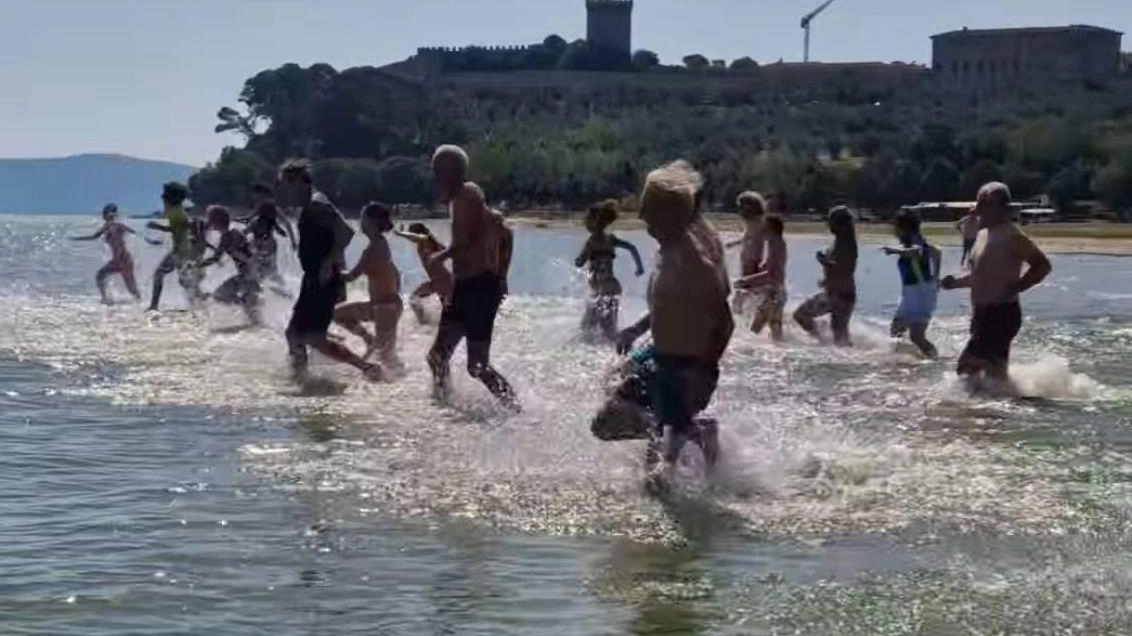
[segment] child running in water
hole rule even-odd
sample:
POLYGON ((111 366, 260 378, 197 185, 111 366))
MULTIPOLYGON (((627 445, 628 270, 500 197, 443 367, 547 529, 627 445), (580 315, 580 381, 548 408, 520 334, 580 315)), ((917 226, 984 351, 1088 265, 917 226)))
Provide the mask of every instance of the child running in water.
POLYGON ((277 205, 272 200, 265 200, 257 205, 252 216, 246 219, 246 232, 251 240, 251 249, 256 262, 257 275, 261 280, 270 281, 280 287, 284 282, 278 271, 276 234, 289 239, 292 250, 297 249, 297 242, 289 223, 282 219, 277 205))
POLYGON ((899 248, 883 247, 885 254, 899 256, 897 263, 902 284, 900 301, 891 325, 891 335, 895 338, 909 332, 911 341, 918 346, 925 357, 935 359, 938 355, 936 347, 925 336, 936 307, 939 283, 938 275, 942 258, 940 250, 926 242, 922 235, 920 218, 913 212, 902 212, 896 219, 894 229, 900 244, 899 248))
POLYGON ((760 292, 761 296, 751 327, 752 331, 758 335, 764 327, 769 326, 772 339, 779 343, 783 337, 783 313, 787 298, 785 283, 785 272, 787 260, 787 247, 784 238, 784 223, 780 216, 770 215, 763 222, 763 235, 766 241, 765 256, 756 273, 739 278, 735 282, 735 288, 760 292))
MULTIPOLYGON (((103 303, 107 304, 111 302, 106 290, 106 279, 113 274, 119 274, 130 294, 138 301, 141 297, 136 283, 133 259, 125 244, 125 234, 137 234, 134 230, 118 220, 118 207, 111 202, 102 209, 103 226, 91 236, 72 237, 72 240, 81 241, 96 240, 102 237, 111 250, 111 259, 96 272, 95 280, 103 303)), ((150 244, 161 245, 160 241, 146 239, 150 244)))
POLYGON ((848 327, 856 302, 855 272, 858 258, 858 247, 852 213, 847 207, 839 206, 830 210, 828 224, 831 232, 834 236, 833 244, 827 249, 817 253, 817 259, 825 274, 820 282, 821 291, 803 303, 794 314, 795 321, 806 331, 815 337, 819 337, 814 319, 829 313, 834 342, 845 347, 851 344, 848 327))
POLYGON ((420 222, 409 225, 408 231, 400 230, 393 232, 398 236, 409 240, 415 244, 422 266, 429 277, 410 294, 409 304, 420 325, 427 323, 422 300, 434 294, 438 296, 443 304, 447 303, 451 295, 453 287, 453 278, 451 272, 441 263, 433 262, 432 256, 444 250, 445 246, 438 241, 426 225, 420 222))
POLYGON ((369 297, 366 301, 342 303, 334 311, 334 322, 364 340, 367 345, 366 359, 376 351, 384 368, 402 366, 396 354, 397 326, 403 311, 403 304, 400 295, 400 274, 392 259, 390 248, 384 234, 393 229, 392 210, 383 204, 370 202, 361 212, 360 229, 370 241, 355 266, 345 277, 347 284, 362 276, 367 276, 369 297), (375 331, 372 335, 362 326, 362 322, 373 322, 375 331))
MULTIPOLYGON (((741 246, 740 261, 740 277, 748 277, 760 272, 766 241, 764 221, 767 205, 761 194, 747 190, 738 196, 736 203, 744 225, 744 235, 739 239, 727 243, 726 248, 741 246)), ((733 311, 737 314, 743 314, 747 309, 747 305, 754 300, 755 293, 751 290, 738 288, 733 295, 733 311)))
POLYGON ((623 288, 614 273, 615 248, 625 249, 634 260, 638 277, 645 273, 637 247, 605 231, 618 217, 617 202, 611 199, 591 206, 584 224, 591 234, 574 264, 579 268, 589 263, 589 280, 591 296, 587 303, 582 322, 582 332, 588 336, 598 333, 611 342, 616 339, 618 332, 619 300, 623 288))
POLYGON ((214 255, 200 263, 201 269, 217 264, 226 255, 232 259, 236 268, 236 274, 226 280, 217 287, 212 296, 216 301, 225 304, 240 305, 251 324, 257 326, 262 323, 259 311, 261 286, 256 271, 256 263, 251 246, 242 232, 231 227, 231 215, 225 206, 213 205, 206 210, 206 226, 222 234, 214 255))

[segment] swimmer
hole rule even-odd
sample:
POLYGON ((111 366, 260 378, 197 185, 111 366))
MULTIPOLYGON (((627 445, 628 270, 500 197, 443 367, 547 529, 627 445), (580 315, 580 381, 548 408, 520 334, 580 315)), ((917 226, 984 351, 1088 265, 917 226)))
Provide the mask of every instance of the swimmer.
POLYGON ((376 351, 383 366, 397 368, 402 366, 396 352, 397 326, 403 310, 402 300, 400 294, 400 274, 392 259, 390 248, 384 234, 392 229, 392 210, 383 204, 371 202, 364 207, 361 213, 360 229, 370 241, 353 269, 345 275, 345 282, 349 283, 364 275, 368 281, 368 301, 350 302, 338 305, 334 312, 334 322, 364 340, 367 346, 366 358, 376 351), (375 330, 372 335, 361 323, 372 322, 375 330))
POLYGON ((962 239, 962 253, 960 264, 963 268, 969 266, 969 258, 980 229, 980 220, 975 208, 972 208, 956 225, 957 232, 960 232, 962 239))
POLYGON ((575 262, 576 267, 582 267, 589 263, 589 283, 592 296, 588 299, 582 322, 583 333, 589 336, 599 333, 611 342, 615 341, 618 331, 619 301, 623 290, 614 273, 615 248, 625 249, 634 260, 637 277, 644 275, 644 268, 637 247, 605 231, 618 217, 618 203, 614 200, 607 200, 591 206, 585 221, 585 226, 590 235, 575 262))
POLYGON ((410 294, 409 304, 419 324, 427 324, 422 300, 436 294, 441 300, 442 305, 447 303, 451 296, 454 283, 451 272, 441 263, 433 263, 432 256, 444 250, 445 246, 437 239, 425 224, 417 222, 410 225, 408 231, 400 230, 393 232, 398 236, 411 241, 416 247, 418 257, 428 277, 426 281, 422 283, 410 294))
MULTIPOLYGON (((744 235, 739 239, 728 243, 727 248, 741 246, 740 259, 740 277, 749 277, 759 272, 766 243, 764 220, 768 209, 767 203, 761 194, 747 190, 739 195, 736 202, 739 213, 744 225, 744 235)), ((737 288, 733 296, 733 311, 738 314, 743 314, 756 295, 752 290, 737 288)))
POLYGON ((452 245, 432 255, 430 262, 438 266, 451 258, 453 263, 454 286, 450 302, 444 305, 436 338, 428 356, 436 394, 442 398, 449 392, 450 358, 461 339, 467 338, 467 372, 482 383, 506 407, 519 411, 518 399, 511 385, 490 363, 490 353, 495 321, 506 291, 507 262, 502 258, 509 255, 510 232, 502 222, 502 218, 488 208, 483 191, 477 184, 466 180, 469 159, 465 151, 457 146, 446 145, 437 148, 432 160, 432 169, 441 201, 448 205, 452 224, 452 245))
POLYGON ((925 357, 933 359, 939 356, 934 344, 927 339, 926 334, 936 308, 939 282, 938 276, 942 258, 941 251, 927 242, 922 235, 920 217, 912 211, 900 212, 895 221, 894 230, 901 247, 883 247, 884 254, 899 256, 897 263, 902 285, 899 304, 891 325, 891 336, 897 338, 908 332, 912 341, 925 357))
POLYGON ((1011 219, 1011 192, 1004 183, 992 182, 980 188, 976 207, 982 226, 970 255, 968 273, 960 277, 946 276, 941 283, 945 290, 969 288, 973 312, 970 327, 970 338, 957 363, 957 373, 973 384, 982 376, 997 381, 1007 381, 1011 346, 1022 325, 1022 313, 1018 296, 1042 282, 1053 270, 1049 259, 1011 219))
POLYGON ((225 254, 232 259, 236 268, 236 274, 230 277, 218 286, 211 296, 216 301, 225 304, 240 305, 251 324, 257 326, 262 323, 259 311, 261 286, 256 269, 256 263, 251 246, 242 232, 231 227, 231 215, 226 207, 212 204, 206 211, 206 221, 207 227, 220 233, 221 237, 215 255, 200 262, 200 270, 219 263, 225 254))
MULTIPOLYGON (((287 238, 290 242, 292 250, 297 249, 297 243, 289 222, 282 218, 279 209, 272 198, 261 192, 256 198, 262 199, 257 205, 252 215, 244 220, 247 235, 251 238, 251 247, 256 263, 257 276, 264 281, 270 281, 279 287, 285 283, 278 270, 276 235, 287 238)), ((261 184, 257 184, 256 188, 267 188, 261 184)))
POLYGON ((279 176, 281 204, 298 210, 299 258, 303 273, 300 291, 285 333, 294 374, 300 379, 306 376, 309 346, 328 357, 356 368, 371 380, 382 380, 382 367, 367 362, 344 346, 329 339, 328 332, 337 304, 345 300, 344 265, 344 252, 355 233, 326 196, 314 188, 310 163, 292 159, 281 166, 279 176))
MULTIPOLYGON (((136 234, 136 232, 118 219, 118 207, 111 202, 102 209, 103 226, 91 236, 73 237, 72 240, 81 241, 96 240, 102 237, 111 250, 111 259, 96 272, 95 280, 103 303, 110 304, 111 301, 107 293, 106 284, 107 278, 114 274, 120 274, 128 291, 138 301, 141 297, 136 283, 133 257, 125 246, 125 234, 136 234)), ((146 239, 150 244, 161 245, 160 241, 146 239)))
POLYGON ((189 297, 190 303, 195 305, 201 298, 199 291, 199 269, 197 259, 193 258, 193 240, 190 236, 190 223, 182 205, 188 196, 188 187, 175 181, 164 184, 161 197, 164 208, 163 215, 165 224, 154 221, 147 224, 147 228, 170 234, 173 248, 162 260, 154 272, 151 299, 149 311, 158 311, 165 276, 177 270, 179 282, 189 297))
POLYGON ((817 253, 817 259, 825 274, 820 282, 821 291, 803 303, 795 312, 794 319, 807 333, 820 338, 815 322, 816 317, 829 314, 834 343, 843 346, 851 345, 848 326, 856 303, 855 273, 858 257, 858 247, 852 213, 847 207, 837 206, 830 211, 828 221, 829 228, 834 237, 832 245, 825 250, 817 253))
POLYGON ((696 419, 696 415, 707 407, 718 385, 719 362, 729 343, 734 325, 728 301, 729 282, 724 259, 724 247, 715 231, 696 209, 697 194, 702 186, 701 177, 685 162, 679 161, 654 170, 647 176, 641 198, 640 215, 649 233, 661 246, 648 287, 649 313, 618 336, 618 352, 626 353, 645 332, 652 331, 653 351, 642 356, 655 362, 655 371, 649 382, 652 407, 657 425, 653 432, 654 450, 658 439, 661 458, 650 466, 651 482, 662 484, 673 471, 684 443, 689 440, 700 446, 710 468, 719 457, 717 428, 713 422, 696 419))
POLYGON ((771 337, 775 342, 781 342, 783 338, 783 313, 787 298, 785 283, 785 274, 787 259, 787 247, 784 237, 784 224, 782 218, 776 215, 768 215, 763 222, 763 234, 766 243, 765 256, 756 273, 739 278, 735 282, 735 287, 743 290, 759 292, 760 297, 750 329, 757 334, 769 325, 771 337))

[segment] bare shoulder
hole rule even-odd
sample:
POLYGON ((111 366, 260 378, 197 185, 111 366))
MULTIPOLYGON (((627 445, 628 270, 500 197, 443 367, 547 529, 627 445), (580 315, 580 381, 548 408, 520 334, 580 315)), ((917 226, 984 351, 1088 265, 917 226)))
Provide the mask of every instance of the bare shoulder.
POLYGON ((475 203, 484 204, 487 199, 482 188, 472 181, 464 183, 458 196, 458 200, 466 203, 473 204, 475 203))

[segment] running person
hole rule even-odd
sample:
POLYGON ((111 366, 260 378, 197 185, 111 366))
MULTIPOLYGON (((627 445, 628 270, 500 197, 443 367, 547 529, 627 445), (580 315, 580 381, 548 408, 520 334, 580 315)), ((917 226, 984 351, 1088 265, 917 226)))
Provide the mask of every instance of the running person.
POLYGON ((293 160, 282 164, 279 177, 281 199, 284 203, 300 210, 298 223, 299 243, 299 258, 303 273, 300 290, 286 332, 292 368, 298 378, 305 376, 308 365, 308 346, 325 355, 362 371, 368 379, 378 380, 382 378, 381 368, 367 362, 342 345, 328 339, 327 334, 337 304, 346 298, 343 274, 344 252, 353 237, 353 231, 327 197, 314 189, 309 162, 293 160))
POLYGON ((334 322, 364 340, 367 346, 366 359, 373 352, 377 352, 383 366, 399 368, 401 363, 396 354, 397 328, 403 309, 399 271, 393 261, 390 249, 384 234, 392 229, 392 210, 379 203, 369 203, 361 212, 360 229, 370 241, 355 266, 345 277, 347 284, 364 275, 368 283, 368 300, 359 302, 349 302, 338 305, 334 312, 334 322), (363 326, 362 322, 372 322, 374 326, 373 335, 363 326))
MULTIPOLYGON (((728 248, 741 246, 740 259, 740 278, 749 277, 760 271, 766 244, 766 238, 764 221, 768 207, 763 195, 752 191, 745 191, 738 196, 736 202, 744 227, 744 234, 740 239, 726 243, 728 248)), ((738 314, 746 312, 749 304, 755 300, 757 292, 737 287, 732 299, 733 311, 738 314)))
POLYGON ((289 223, 282 218, 278 208, 273 200, 266 200, 259 203, 255 209, 253 215, 245 220, 246 232, 251 240, 251 249, 256 261, 257 276, 262 280, 281 286, 284 282, 278 270, 277 255, 278 246, 276 236, 285 237, 290 241, 292 249, 297 249, 297 243, 289 223))
MULTIPOLYGON (((125 244, 125 234, 137 234, 131 228, 118 220, 118 207, 111 203, 104 206, 102 212, 103 226, 91 236, 73 237, 72 240, 81 241, 96 240, 102 237, 111 250, 111 259, 97 271, 95 279, 103 303, 107 304, 111 302, 106 290, 106 279, 115 274, 120 275, 128 291, 136 300, 140 300, 140 294, 136 283, 134 261, 125 244)), ((161 241, 146 240, 152 244, 161 245, 161 241)))
POLYGON ((428 356, 437 395, 442 397, 450 391, 450 358, 461 339, 467 338, 467 373, 483 383, 494 396, 507 407, 518 410, 519 404, 513 388, 490 363, 490 352, 495 319, 506 291, 506 273, 501 258, 510 232, 487 206, 483 192, 477 184, 466 180, 468 157, 464 150, 456 146, 446 145, 437 149, 432 160, 432 168, 441 200, 449 206, 452 226, 452 245, 431 257, 431 263, 438 266, 451 258, 455 282, 451 301, 444 306, 436 338, 428 356))
POLYGON ((420 284, 409 296, 409 305, 420 324, 427 324, 422 300, 435 294, 440 298, 443 306, 449 301, 454 284, 452 274, 443 263, 433 263, 432 256, 444 250, 445 246, 437 239, 424 223, 409 224, 408 231, 400 230, 393 232, 398 236, 406 239, 414 243, 418 257, 429 279, 420 284))
POLYGON ((820 282, 821 291, 799 306, 794 315, 795 320, 807 333, 819 338, 815 319, 828 313, 835 344, 845 346, 851 345, 848 325, 856 303, 855 273, 858 257, 858 248, 852 211, 842 205, 830 210, 828 224, 835 239, 829 248, 817 253, 817 259, 825 274, 820 282))
POLYGON ((960 266, 965 267, 969 265, 969 258, 980 229, 980 222, 979 217, 975 208, 970 210, 956 225, 956 229, 960 232, 962 239, 962 253, 960 261, 960 266))
POLYGON ((939 249, 929 244, 922 235, 920 217, 913 212, 902 212, 896 219, 894 229, 900 244, 899 248, 883 247, 885 254, 899 256, 897 263, 902 285, 900 301, 891 325, 891 335, 895 338, 909 332, 911 340, 920 350, 924 356, 933 359, 939 356, 934 344, 927 339, 926 333, 936 308, 942 255, 939 249))
POLYGON ((763 233, 766 243, 764 252, 765 256, 756 273, 736 279, 735 288, 759 294, 759 300, 750 329, 758 335, 768 325, 773 341, 780 342, 783 338, 783 314, 787 298, 785 282, 785 273, 787 261, 787 247, 784 237, 784 224, 782 218, 776 215, 769 215, 763 222, 763 233))
POLYGON ((617 201, 607 200, 590 207, 584 224, 590 235, 575 262, 576 267, 582 267, 589 263, 589 281, 591 296, 587 301, 582 323, 583 333, 588 336, 599 333, 611 342, 615 341, 618 331, 619 301, 623 288, 614 273, 615 250, 619 248, 627 251, 634 260, 637 277, 644 275, 644 270, 640 255, 636 247, 606 231, 618 216, 617 201))
POLYGON ((1011 196, 1009 188, 1004 183, 990 182, 979 190, 976 209, 983 227, 971 252, 969 273, 961 277, 947 276, 941 281, 944 289, 970 288, 973 312, 970 327, 970 338, 958 361, 957 372, 961 376, 976 380, 981 374, 996 381, 1007 381, 1012 342, 1020 330, 1023 318, 1018 296, 1044 281, 1053 269, 1048 258, 1012 220, 1010 210, 1011 196))
POLYGON ((241 306, 250 323, 257 326, 262 323, 259 311, 261 286, 256 267, 256 261, 250 244, 242 232, 231 227, 231 215, 225 206, 213 205, 206 210, 206 221, 207 227, 222 234, 214 255, 200 263, 200 270, 216 264, 226 255, 233 260, 237 273, 220 284, 212 294, 212 298, 221 303, 241 306))
POLYGON ((190 303, 194 304, 200 300, 198 262, 193 257, 193 240, 190 236, 190 223, 182 204, 188 196, 187 186, 177 182, 169 182, 164 185, 161 197, 164 207, 165 225, 154 221, 147 224, 147 228, 170 234, 172 245, 171 251, 163 258, 154 273, 149 311, 158 311, 165 276, 177 270, 179 282, 188 295, 190 303))

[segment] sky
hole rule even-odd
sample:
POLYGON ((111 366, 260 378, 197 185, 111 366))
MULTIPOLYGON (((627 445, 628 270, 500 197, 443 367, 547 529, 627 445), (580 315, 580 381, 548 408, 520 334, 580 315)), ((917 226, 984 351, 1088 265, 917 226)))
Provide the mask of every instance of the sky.
MULTIPOLYGON (((380 65, 408 58, 420 45, 531 44, 554 32, 570 40, 585 36, 585 0, 0 0, 0 157, 47 157, 93 152, 109 152, 202 165, 216 157, 223 146, 239 143, 237 136, 214 134, 215 113, 222 105, 234 105, 244 81, 259 71, 289 63, 328 63, 339 69, 360 65, 380 65)), ((1132 3, 1128 0, 838 0, 812 24, 811 57, 816 61, 897 61, 930 63, 930 35, 967 26, 972 28, 1092 24, 1132 33, 1132 3)), ((635 0, 634 47, 655 50, 666 63, 676 63, 690 52, 728 60, 747 55, 763 63, 800 60, 803 51, 799 18, 819 4, 819 0, 635 0)), ((1132 51, 1132 35, 1122 48, 1132 51)))

